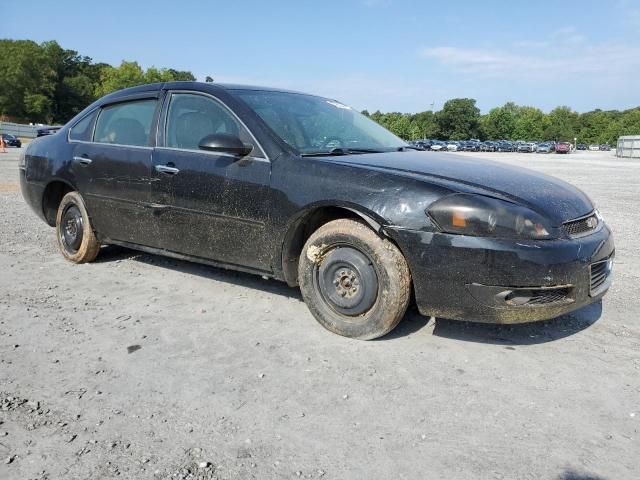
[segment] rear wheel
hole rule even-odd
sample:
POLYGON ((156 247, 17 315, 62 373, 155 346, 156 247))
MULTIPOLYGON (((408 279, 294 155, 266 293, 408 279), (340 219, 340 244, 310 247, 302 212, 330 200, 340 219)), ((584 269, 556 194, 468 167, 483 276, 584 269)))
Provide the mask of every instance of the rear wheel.
POLYGON ((396 246, 388 240, 381 238, 369 228, 361 223, 350 219, 342 219, 328 222, 311 235, 304 247, 299 263, 298 277, 302 294, 306 304, 319 323, 329 330, 343 336, 365 340, 377 338, 391 331, 401 320, 407 308, 410 297, 410 272, 405 259, 396 246))
POLYGON ((75 263, 85 263, 93 261, 96 257, 100 248, 100 244, 97 240, 93 231, 87 211, 82 198, 78 192, 69 192, 63 198, 58 208, 56 220, 56 233, 59 250, 66 259, 75 263))

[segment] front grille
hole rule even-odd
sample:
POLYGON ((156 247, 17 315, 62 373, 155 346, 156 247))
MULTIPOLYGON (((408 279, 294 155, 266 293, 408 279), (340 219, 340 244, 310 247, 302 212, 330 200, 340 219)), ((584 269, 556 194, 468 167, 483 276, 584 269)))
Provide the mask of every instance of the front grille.
POLYGON ((591 264, 590 269, 590 294, 593 295, 598 293, 598 289, 605 283, 611 271, 609 263, 610 259, 607 259, 591 264))
POLYGON ((584 235, 593 231, 598 227, 599 221, 596 213, 591 214, 591 215, 564 223, 564 228, 569 236, 574 237, 584 235))

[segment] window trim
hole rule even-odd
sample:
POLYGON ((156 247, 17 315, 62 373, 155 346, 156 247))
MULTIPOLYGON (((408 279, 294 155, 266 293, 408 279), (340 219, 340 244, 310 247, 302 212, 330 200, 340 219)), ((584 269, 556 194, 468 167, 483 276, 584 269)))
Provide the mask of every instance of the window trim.
POLYGON ((159 118, 157 124, 155 143, 157 149, 187 152, 211 155, 216 156, 224 156, 237 158, 235 155, 222 152, 212 152, 204 150, 197 150, 166 146, 168 112, 171 99, 174 94, 185 94, 202 96, 210 99, 217 103, 235 119, 248 133, 255 144, 262 153, 263 157, 257 157, 251 154, 243 158, 250 158, 256 161, 272 162, 271 161, 265 150, 252 132, 233 110, 224 102, 215 96, 208 93, 194 90, 168 89, 162 105, 162 113, 159 118))

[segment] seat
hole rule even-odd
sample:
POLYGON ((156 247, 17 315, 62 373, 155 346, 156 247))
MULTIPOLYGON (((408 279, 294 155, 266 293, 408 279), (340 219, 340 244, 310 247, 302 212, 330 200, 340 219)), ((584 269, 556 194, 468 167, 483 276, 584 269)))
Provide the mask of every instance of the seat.
POLYGON ((111 126, 112 136, 113 139, 111 143, 126 145, 146 146, 148 143, 148 139, 145 133, 143 125, 137 120, 129 118, 119 118, 114 121, 111 126))
POLYGON ((203 138, 216 132, 214 124, 210 116, 197 110, 196 112, 188 112, 179 116, 176 121, 174 133, 174 138, 170 140, 173 145, 179 148, 190 149, 197 149, 200 142, 203 138))

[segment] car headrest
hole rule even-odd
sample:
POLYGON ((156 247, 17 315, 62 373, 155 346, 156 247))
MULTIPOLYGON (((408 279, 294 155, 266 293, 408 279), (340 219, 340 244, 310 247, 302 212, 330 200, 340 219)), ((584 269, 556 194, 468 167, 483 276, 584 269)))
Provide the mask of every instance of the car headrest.
POLYGON ((137 120, 129 118, 119 118, 114 121, 111 126, 111 130, 113 133, 113 143, 127 145, 132 145, 145 146, 148 142, 147 136, 145 133, 143 125, 137 120))

